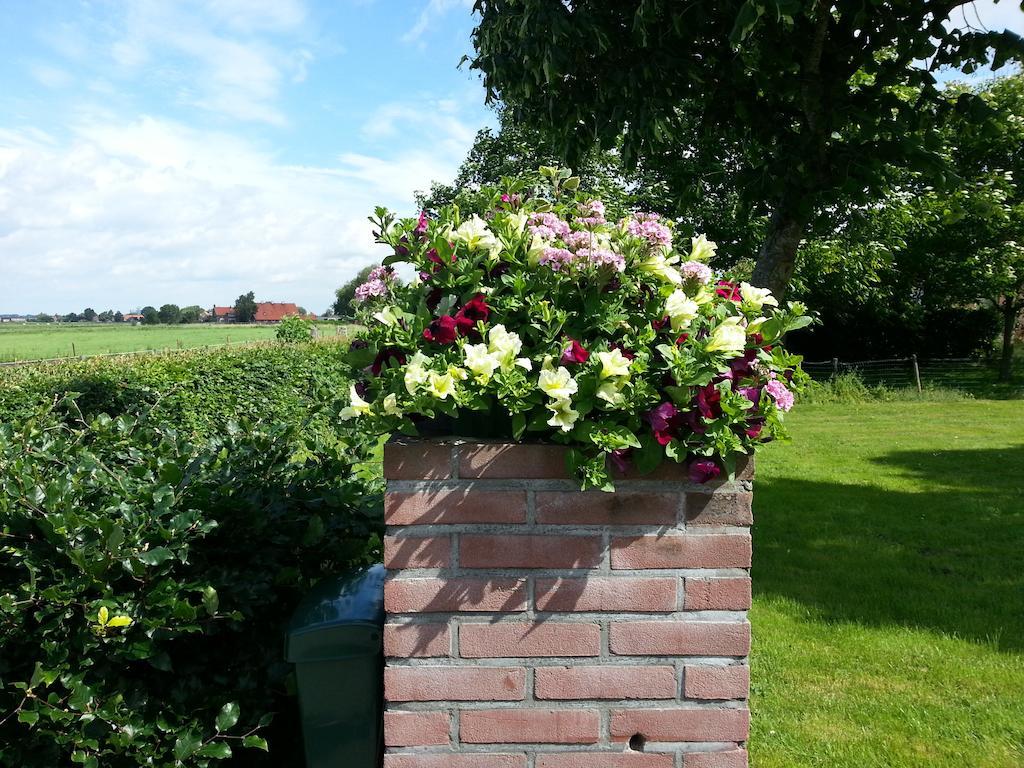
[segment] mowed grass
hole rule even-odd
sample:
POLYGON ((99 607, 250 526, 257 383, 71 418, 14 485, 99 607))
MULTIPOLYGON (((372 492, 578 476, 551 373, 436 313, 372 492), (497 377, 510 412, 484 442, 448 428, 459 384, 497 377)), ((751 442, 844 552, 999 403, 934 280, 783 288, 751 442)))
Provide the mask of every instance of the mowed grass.
MULTIPOLYGON (((209 324, 137 326, 126 324, 76 324, 55 325, 17 324, 0 324, 0 361, 32 360, 152 350, 182 349, 274 339, 276 327, 271 325, 209 324)), ((328 326, 321 331, 326 335, 334 335, 337 326, 328 326)))
POLYGON ((965 401, 803 406, 790 419, 794 442, 769 446, 760 458, 756 484, 752 684, 752 765, 761 768, 904 766, 1002 768, 1024 767, 1024 406, 1018 401, 965 401))

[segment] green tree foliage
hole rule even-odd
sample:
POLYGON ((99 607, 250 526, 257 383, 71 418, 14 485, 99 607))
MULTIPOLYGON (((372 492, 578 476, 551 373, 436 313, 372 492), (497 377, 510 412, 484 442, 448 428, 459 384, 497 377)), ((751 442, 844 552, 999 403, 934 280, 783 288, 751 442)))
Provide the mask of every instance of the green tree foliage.
POLYGON ((92 307, 87 307, 81 314, 81 318, 88 322, 92 322, 96 321, 98 316, 96 312, 92 307))
POLYGON ((122 312, 118 311, 113 314, 113 321, 119 323, 124 322, 124 316, 122 312))
MULTIPOLYGON (((842 215, 832 215, 833 232, 810 240, 793 286, 796 294, 822 311, 824 322, 806 341, 806 351, 815 357, 911 354, 963 356, 990 347, 1000 329, 1003 336, 1003 375, 1007 378, 1012 367, 1012 330, 1024 305, 1024 257, 1020 243, 1024 242, 1024 198, 1020 181, 1024 176, 1024 75, 1001 79, 971 91, 996 114, 997 131, 982 128, 970 113, 951 112, 940 128, 944 154, 956 177, 949 184, 934 184, 926 174, 904 174, 888 192, 871 206, 849 206, 842 215)), ((968 89, 955 87, 949 97, 956 98, 968 89)))
POLYGON ((239 296, 234 305, 234 311, 236 322, 245 323, 253 322, 257 309, 257 303, 255 299, 254 292, 251 291, 247 293, 239 296))
POLYGON ((190 305, 181 309, 180 314, 180 323, 198 323, 204 310, 203 308, 197 305, 190 305))
MULTIPOLYGON (((702 156, 700 167, 731 176, 739 193, 758 216, 769 215, 753 280, 783 294, 796 264, 798 245, 819 213, 839 200, 863 198, 886 186, 893 167, 941 168, 941 138, 934 127, 936 114, 949 107, 932 73, 947 65, 970 70, 988 61, 994 49, 996 66, 1024 56, 1024 41, 1013 34, 958 29, 951 15, 966 2, 937 3, 930 0, 868 4, 855 0, 826 4, 811 0, 733 0, 681 3, 670 0, 633 0, 628 2, 532 0, 477 0, 481 20, 473 35, 477 53, 471 65, 482 71, 490 98, 500 98, 518 119, 541 126, 575 157, 593 145, 621 148, 626 161, 668 154, 702 156)), ((964 110, 982 106, 968 93, 956 106, 964 110)))
POLYGON ((335 316, 342 319, 351 319, 354 315, 353 300, 356 288, 367 280, 370 273, 377 265, 371 264, 362 269, 352 278, 335 291, 336 298, 331 308, 335 316))
POLYGON ((159 309, 158 314, 160 322, 164 324, 176 324, 181 322, 181 310, 177 304, 164 304, 159 309))
POLYGON ((146 306, 140 310, 139 314, 143 316, 142 324, 149 325, 154 325, 159 323, 160 319, 158 311, 153 306, 146 306))
POLYGON ((109 322, 113 321, 114 317, 114 312, 111 310, 106 310, 98 314, 98 320, 102 322, 109 322))

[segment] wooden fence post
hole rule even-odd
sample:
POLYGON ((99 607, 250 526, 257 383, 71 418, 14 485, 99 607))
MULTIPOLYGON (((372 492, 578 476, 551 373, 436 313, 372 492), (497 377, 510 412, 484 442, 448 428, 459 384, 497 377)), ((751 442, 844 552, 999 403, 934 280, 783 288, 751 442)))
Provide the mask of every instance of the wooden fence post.
POLYGON ((832 357, 833 378, 837 376, 839 369, 839 362, 837 357, 832 357))
POLYGON ((923 392, 918 362, 917 355, 913 354, 911 358, 912 365, 917 389, 919 393, 923 392))

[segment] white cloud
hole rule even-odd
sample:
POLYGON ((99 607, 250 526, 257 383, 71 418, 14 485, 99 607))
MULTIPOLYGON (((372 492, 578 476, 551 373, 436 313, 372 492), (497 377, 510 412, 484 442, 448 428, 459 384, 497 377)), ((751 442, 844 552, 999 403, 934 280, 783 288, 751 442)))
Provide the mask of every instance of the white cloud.
POLYGON ((412 192, 433 180, 451 178, 468 147, 469 130, 443 122, 426 129, 415 145, 393 154, 345 153, 331 167, 299 167, 281 163, 269 151, 232 133, 199 130, 153 116, 120 123, 104 115, 72 126, 70 140, 59 142, 45 134, 0 130, 0 250, 4 278, 0 283, 0 305, 6 311, 68 311, 86 303, 127 309, 170 301, 181 304, 227 302, 251 288, 260 298, 296 301, 319 312, 329 303, 334 288, 363 265, 384 255, 373 243, 367 216, 376 204, 386 204, 403 213, 412 213, 412 192))
POLYGON ((74 77, 67 71, 58 67, 39 62, 29 64, 29 73, 36 81, 47 88, 56 89, 66 88, 74 83, 74 77))
POLYGON ((301 81, 314 54, 300 46, 293 51, 282 40, 288 33, 300 33, 307 12, 301 0, 217 0, 208 3, 195 0, 136 0, 126 3, 109 50, 121 76, 156 77, 173 87, 181 102, 240 120, 282 125, 288 122, 276 102, 285 78, 301 81))
POLYGON ((401 38, 403 42, 415 42, 435 24, 439 18, 455 8, 471 9, 473 5, 473 0, 429 0, 418 17, 416 22, 401 38))

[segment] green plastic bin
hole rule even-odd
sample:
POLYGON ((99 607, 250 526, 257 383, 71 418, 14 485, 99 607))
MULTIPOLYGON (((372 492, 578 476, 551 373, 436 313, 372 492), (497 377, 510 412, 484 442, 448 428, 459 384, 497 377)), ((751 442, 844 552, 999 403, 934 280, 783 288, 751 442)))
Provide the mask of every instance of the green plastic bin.
POLYGON ((286 641, 285 659, 295 664, 307 768, 379 768, 382 760, 383 658, 382 640, 384 619, 383 594, 385 571, 383 565, 375 565, 320 582, 302 601, 291 620, 286 641))

